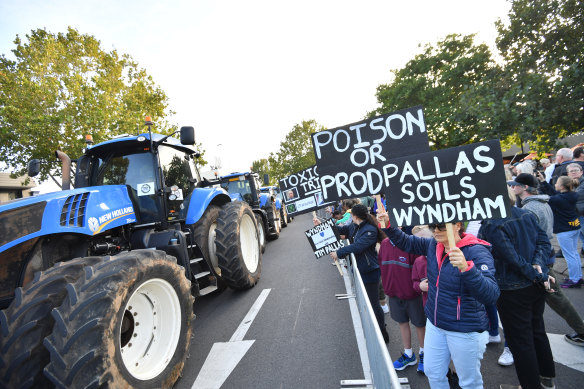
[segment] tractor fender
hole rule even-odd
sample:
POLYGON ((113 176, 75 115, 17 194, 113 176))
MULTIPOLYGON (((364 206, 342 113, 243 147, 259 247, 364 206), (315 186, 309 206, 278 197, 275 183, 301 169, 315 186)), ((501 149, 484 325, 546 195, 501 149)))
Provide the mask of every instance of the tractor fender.
POLYGON ((281 209, 282 205, 281 201, 280 199, 276 197, 275 202, 276 209, 279 211, 281 209))
POLYGON ((270 198, 269 194, 263 193, 261 193, 260 196, 260 207, 262 207, 262 208, 270 204, 269 200, 270 198))
POLYGON ((37 237, 55 234, 80 234, 88 236, 95 235, 116 227, 136 222, 136 215, 126 185, 112 185, 111 186, 89 187, 65 191, 56 192, 24 199, 0 206, 0 252, 37 237))
POLYGON ((210 204, 221 206, 232 201, 231 197, 228 195, 222 189, 214 188, 196 188, 191 195, 188 207, 187 216, 185 221, 187 225, 195 224, 200 219, 204 212, 210 204))

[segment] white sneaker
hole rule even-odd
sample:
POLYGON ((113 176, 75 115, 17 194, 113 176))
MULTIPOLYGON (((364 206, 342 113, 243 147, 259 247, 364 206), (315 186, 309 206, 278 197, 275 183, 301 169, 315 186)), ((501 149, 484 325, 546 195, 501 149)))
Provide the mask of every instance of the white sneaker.
POLYGON ((514 363, 514 359, 512 354, 509 348, 504 346, 504 350, 498 360, 498 364, 502 365, 503 366, 509 366, 513 364, 514 363))
POLYGON ((382 307, 384 314, 390 313, 389 312, 389 308, 387 304, 383 305, 380 306, 382 307))
POLYGON ((499 343, 501 342, 501 338, 500 335, 495 335, 497 336, 489 336, 489 340, 488 343, 499 343))

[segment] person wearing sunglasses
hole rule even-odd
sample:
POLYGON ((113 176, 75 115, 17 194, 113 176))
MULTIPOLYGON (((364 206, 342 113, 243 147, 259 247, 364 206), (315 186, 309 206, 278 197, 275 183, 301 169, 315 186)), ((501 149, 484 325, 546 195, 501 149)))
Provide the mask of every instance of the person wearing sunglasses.
MULTIPOLYGON (((484 305, 496 303, 500 291, 494 276, 495 271, 489 243, 481 240, 470 234, 465 234, 463 224, 459 222, 453 224, 455 247, 450 246, 445 223, 429 224, 434 237, 426 238, 407 235, 397 228, 393 227, 383 230, 391 241, 402 250, 419 255, 427 255, 428 297, 425 312, 427 316, 424 355, 424 369, 432 389, 449 389, 447 375, 451 358, 457 371, 460 386, 464 388, 483 388, 483 382, 480 366, 489 336, 488 332, 489 322, 484 305)), ((387 213, 378 215, 378 219, 388 221, 387 213)))

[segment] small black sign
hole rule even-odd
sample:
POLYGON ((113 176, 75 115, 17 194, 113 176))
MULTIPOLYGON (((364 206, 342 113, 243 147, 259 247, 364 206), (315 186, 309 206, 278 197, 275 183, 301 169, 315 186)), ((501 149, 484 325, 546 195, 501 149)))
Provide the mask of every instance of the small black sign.
POLYGON ((304 232, 309 241, 316 257, 319 258, 332 252, 336 251, 342 247, 344 247, 344 242, 341 240, 337 230, 334 226, 334 219, 329 219, 324 222, 304 232))

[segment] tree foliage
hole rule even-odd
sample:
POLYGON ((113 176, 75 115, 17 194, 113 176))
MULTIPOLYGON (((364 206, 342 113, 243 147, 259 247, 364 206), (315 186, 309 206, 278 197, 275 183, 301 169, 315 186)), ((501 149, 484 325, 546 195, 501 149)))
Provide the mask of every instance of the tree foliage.
POLYGON ((434 149, 439 149, 471 143, 480 140, 481 118, 468 110, 468 100, 464 95, 495 68, 490 51, 485 44, 474 45, 474 35, 463 36, 455 34, 448 36, 434 46, 428 44, 424 46, 422 53, 417 55, 401 69, 392 71, 393 81, 379 86, 376 93, 377 100, 380 105, 377 109, 369 113, 370 117, 417 105, 423 105, 430 143, 434 149))
POLYGON ((325 129, 324 127, 319 125, 314 119, 307 121, 303 121, 299 124, 294 125, 291 131, 286 135, 285 140, 280 143, 280 149, 275 153, 271 153, 268 159, 271 182, 277 184, 278 180, 293 173, 298 172, 315 164, 315 158, 310 135, 315 132, 321 131, 325 129))
POLYGON ((426 45, 423 52, 407 63, 403 69, 393 71, 392 83, 380 85, 377 90, 377 99, 380 106, 368 115, 372 116, 419 104, 423 105, 430 139, 436 149, 499 137, 504 145, 530 143, 536 151, 548 151, 558 146, 558 139, 584 130, 584 2, 577 0, 512 0, 508 23, 497 22, 497 47, 502 60, 499 64, 493 62, 491 53, 485 45, 475 45, 471 36, 450 35, 434 46, 426 45))
MULTIPOLYGON (((0 159, 19 174, 24 173, 26 162, 32 158, 54 160, 54 151, 60 149, 74 158, 79 155, 84 145, 83 139, 86 134, 91 134, 96 142, 104 141, 117 134, 142 132, 144 116, 150 115, 156 123, 156 131, 166 135, 176 128, 164 120, 167 115, 168 97, 154 82, 144 69, 140 69, 130 56, 118 54, 115 50, 107 52, 100 48, 100 42, 90 35, 84 35, 69 27, 67 33, 53 34, 43 29, 33 30, 23 41, 18 35, 14 42, 16 46, 12 51, 15 61, 0 55, 0 159)), ((44 163, 41 178, 45 179, 51 166, 44 163)))
POLYGON ((498 110, 509 112, 499 129, 505 135, 513 136, 524 141, 528 141, 541 150, 556 146, 557 140, 570 134, 582 131, 584 126, 584 2, 577 0, 516 0, 512 3, 508 25, 500 21, 497 24, 498 33, 497 46, 504 59, 504 82, 493 88, 490 104, 499 106, 498 110))
POLYGON ((260 178, 263 180, 264 174, 270 174, 269 165, 269 163, 267 159, 264 158, 259 160, 254 160, 252 163, 252 171, 258 173, 260 178))

